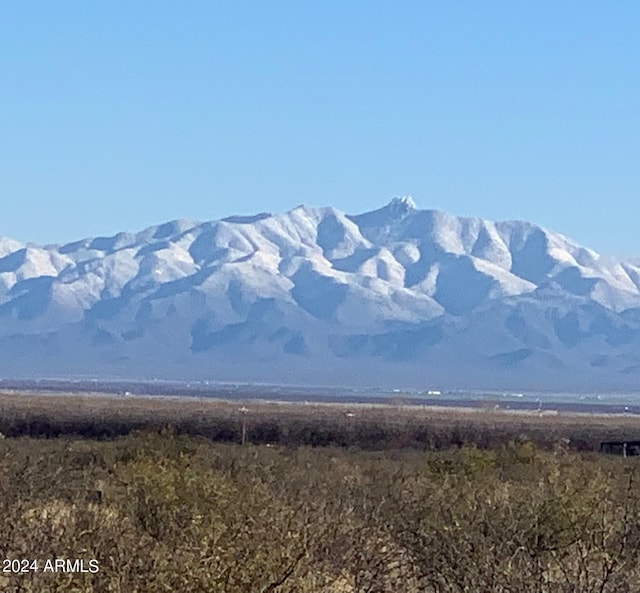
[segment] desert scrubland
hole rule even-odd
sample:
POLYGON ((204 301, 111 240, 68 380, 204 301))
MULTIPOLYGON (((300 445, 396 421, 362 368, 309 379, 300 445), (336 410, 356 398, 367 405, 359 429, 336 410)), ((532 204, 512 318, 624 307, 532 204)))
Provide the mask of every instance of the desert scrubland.
POLYGON ((640 421, 635 417, 511 414, 487 410, 464 411, 432 408, 302 405, 169 399, 4 395, 0 397, 0 427, 6 438, 0 440, 0 559, 4 559, 0 590, 10 592, 370 592, 615 592, 640 590, 640 476, 636 460, 596 454, 600 439, 632 437, 640 432, 640 421), (71 562, 47 571, 55 559, 71 562), (240 445, 244 423, 246 445, 240 445))

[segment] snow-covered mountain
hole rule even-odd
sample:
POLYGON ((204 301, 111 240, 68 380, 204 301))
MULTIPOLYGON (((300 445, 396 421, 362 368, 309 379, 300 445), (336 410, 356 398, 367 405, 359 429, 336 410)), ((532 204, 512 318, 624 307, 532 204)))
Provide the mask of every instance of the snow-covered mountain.
POLYGON ((34 246, 0 238, 0 377, 68 376, 234 380, 330 384, 602 390, 637 389, 640 379, 640 260, 613 261, 558 234, 525 222, 494 222, 417 208, 411 198, 397 198, 378 210, 352 216, 333 208, 298 207, 282 215, 233 216, 216 222, 173 221, 132 234, 87 239, 61 246, 34 246))

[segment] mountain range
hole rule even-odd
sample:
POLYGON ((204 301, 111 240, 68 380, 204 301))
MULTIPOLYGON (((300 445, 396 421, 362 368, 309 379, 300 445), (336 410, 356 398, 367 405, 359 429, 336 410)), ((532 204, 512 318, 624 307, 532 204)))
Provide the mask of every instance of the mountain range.
POLYGON ((619 260, 605 257, 559 234, 523 221, 495 222, 417 208, 412 199, 404 196, 374 211, 352 215, 330 207, 316 208, 301 206, 280 215, 233 216, 214 222, 172 221, 137 232, 90 238, 63 245, 38 246, 0 237, 0 378, 62 377, 244 381, 453 389, 634 390, 640 383, 640 259, 619 260))

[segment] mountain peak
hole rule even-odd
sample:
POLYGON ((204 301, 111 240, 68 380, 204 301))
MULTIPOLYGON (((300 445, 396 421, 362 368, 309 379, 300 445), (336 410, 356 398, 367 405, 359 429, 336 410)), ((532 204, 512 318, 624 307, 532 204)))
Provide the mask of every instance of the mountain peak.
POLYGON ((400 196, 392 199, 389 203, 387 207, 394 213, 406 213, 409 211, 417 209, 417 206, 414 200, 411 196, 400 196))

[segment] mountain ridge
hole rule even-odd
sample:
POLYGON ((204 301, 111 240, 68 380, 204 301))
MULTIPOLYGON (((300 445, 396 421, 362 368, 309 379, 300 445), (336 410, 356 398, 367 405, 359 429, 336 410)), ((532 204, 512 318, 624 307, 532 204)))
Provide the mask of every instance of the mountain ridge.
POLYGON ((0 377, 70 375, 257 380, 287 382, 396 384, 486 388, 633 389, 640 375, 640 260, 606 258, 560 234, 525 221, 493 221, 419 209, 410 197, 400 197, 375 210, 352 216, 332 207, 299 206, 283 214, 235 215, 209 222, 174 220, 136 232, 89 238, 62 245, 36 246, 0 237, 0 377))

